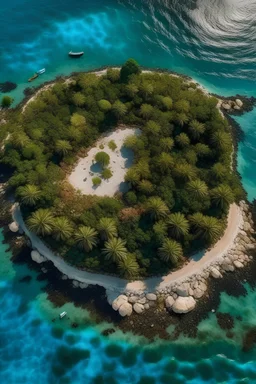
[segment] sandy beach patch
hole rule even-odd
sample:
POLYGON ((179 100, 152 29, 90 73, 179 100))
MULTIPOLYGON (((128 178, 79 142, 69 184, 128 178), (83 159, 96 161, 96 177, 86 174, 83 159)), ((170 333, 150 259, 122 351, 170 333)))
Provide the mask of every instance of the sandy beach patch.
POLYGON ((128 136, 140 134, 140 130, 135 128, 130 128, 120 129, 110 132, 96 142, 95 146, 89 150, 87 157, 80 159, 72 173, 70 174, 69 179, 70 184, 75 188, 80 190, 84 194, 88 195, 107 196, 113 196, 117 192, 126 192, 128 189, 128 185, 124 180, 124 178, 128 168, 130 168, 133 162, 133 152, 122 145, 128 136), (101 176, 102 168, 94 159, 96 154, 101 151, 105 152, 109 155, 110 159, 109 165, 107 167, 112 171, 112 177, 107 180, 101 176), (96 187, 93 184, 93 178, 100 177, 101 179, 101 184, 96 187), (112 150, 109 146, 109 142, 113 141, 116 145, 116 149, 112 150))

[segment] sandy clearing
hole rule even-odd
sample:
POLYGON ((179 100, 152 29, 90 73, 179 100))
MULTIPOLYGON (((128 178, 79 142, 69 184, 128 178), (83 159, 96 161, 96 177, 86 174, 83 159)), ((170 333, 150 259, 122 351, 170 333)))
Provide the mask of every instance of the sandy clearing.
POLYGON ((120 129, 110 132, 96 142, 95 147, 91 148, 85 158, 80 159, 76 167, 70 175, 68 179, 74 188, 79 189, 83 194, 90 195, 105 196, 103 195, 112 196, 117 192, 126 192, 128 188, 128 184, 123 181, 127 170, 132 164, 133 160, 133 152, 123 147, 124 140, 129 136, 140 133, 140 130, 135 128, 130 128, 120 129), (109 180, 104 180, 102 177, 102 182, 98 187, 94 187, 92 180, 95 176, 101 176, 102 167, 94 161, 95 154, 101 151, 106 152, 110 157, 110 163, 108 168, 110 168, 113 174, 109 180), (116 150, 112 150, 108 147, 108 143, 112 140, 115 142, 117 146, 116 150), (100 149, 100 145, 104 145, 104 149, 100 149))
POLYGON ((147 279, 130 282, 124 279, 112 276, 79 270, 67 264, 63 259, 56 255, 33 233, 29 231, 24 222, 20 210, 18 203, 13 206, 13 218, 30 239, 33 248, 37 249, 40 253, 53 263, 57 269, 70 278, 80 282, 95 285, 99 285, 105 288, 109 291, 120 293, 126 291, 145 291, 154 292, 158 289, 162 289, 174 283, 180 283, 189 277, 195 274, 200 273, 206 268, 220 259, 226 253, 228 249, 232 247, 235 239, 239 232, 243 221, 241 209, 236 204, 232 204, 229 211, 227 228, 222 238, 217 242, 213 248, 203 254, 203 256, 197 260, 191 258, 187 265, 180 269, 165 276, 148 278, 147 279))

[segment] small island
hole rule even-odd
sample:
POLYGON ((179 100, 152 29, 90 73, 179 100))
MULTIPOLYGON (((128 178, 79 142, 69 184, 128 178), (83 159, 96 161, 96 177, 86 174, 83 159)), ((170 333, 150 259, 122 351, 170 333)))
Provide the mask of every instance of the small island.
MULTIPOLYGON (((28 230, 39 236, 51 251, 77 270, 108 274, 131 280, 160 276, 179 269, 196 253, 211 247, 222 237, 226 229, 230 207, 241 201, 245 195, 238 175, 233 168, 234 145, 231 127, 219 109, 219 100, 205 92, 190 79, 168 74, 142 70, 134 59, 130 59, 120 69, 110 68, 102 72, 74 74, 71 78, 58 80, 37 93, 26 105, 11 113, 7 125, 9 134, 0 160, 14 171, 8 182, 8 189, 13 192, 20 205, 22 216, 28 230)), ((195 304, 188 287, 179 296, 186 297, 188 308, 195 304)), ((116 311, 128 301, 127 296, 124 297, 116 301, 113 307, 116 311)), ((131 304, 139 304, 138 314, 146 302, 140 303, 130 300, 131 304)), ((165 304, 171 308, 177 296, 165 304)), ((120 312, 121 316, 130 314, 130 310, 120 312)), ((154 292, 148 300, 156 300, 154 292)))

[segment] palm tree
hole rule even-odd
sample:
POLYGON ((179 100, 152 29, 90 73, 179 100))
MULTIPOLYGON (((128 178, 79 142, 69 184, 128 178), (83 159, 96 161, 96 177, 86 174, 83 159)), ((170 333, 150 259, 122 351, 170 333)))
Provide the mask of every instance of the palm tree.
POLYGON ((131 167, 126 173, 125 177, 125 181, 128 182, 129 182, 133 185, 134 185, 138 184, 140 180, 140 176, 135 167, 131 167))
POLYGON ((176 143, 182 148, 188 147, 190 144, 190 140, 187 134, 183 133, 180 134, 175 137, 175 139, 176 143))
POLYGON ((201 199, 205 198, 208 194, 208 188, 207 184, 203 181, 199 179, 195 179, 195 180, 190 181, 187 186, 189 193, 191 193, 192 197, 196 198, 197 199, 201 199))
POLYGON ((140 192, 144 193, 145 194, 151 194, 153 191, 154 190, 154 186, 152 184, 149 180, 143 180, 139 182, 139 186, 138 187, 140 192))
POLYGON ((160 167, 161 171, 165 172, 173 168, 174 164, 174 160, 172 156, 169 154, 165 152, 162 152, 159 157, 157 162, 159 167, 160 167))
POLYGON ((192 136, 194 139, 198 139, 205 131, 205 126, 204 124, 199 122, 196 120, 192 120, 189 125, 189 131, 190 131, 192 136))
POLYGON ((152 120, 150 120, 146 123, 145 128, 146 132, 151 135, 156 135, 160 132, 161 128, 159 124, 156 122, 152 120))
POLYGON ((194 148, 195 148, 195 150, 198 156, 201 157, 209 156, 211 154, 211 150, 208 145, 201 143, 197 143, 194 148))
POLYGON ((63 156, 67 154, 68 152, 72 150, 72 147, 70 143, 66 140, 57 140, 56 143, 55 148, 56 146, 56 152, 62 155, 63 156))
POLYGON ((97 229, 98 229, 101 239, 105 241, 117 236, 117 229, 115 220, 111 218, 104 217, 100 219, 99 224, 97 229))
POLYGON ((41 193, 41 192, 37 186, 35 185, 28 184, 28 185, 21 187, 18 190, 18 194, 21 198, 23 204, 32 206, 36 204, 36 202, 40 199, 41 193))
POLYGON ((142 104, 140 108, 140 113, 143 118, 148 119, 150 118, 154 110, 155 109, 151 106, 153 105, 147 104, 142 104))
POLYGON ((153 93, 154 89, 153 85, 151 83, 147 82, 142 82, 142 83, 139 88, 140 91, 144 98, 146 98, 153 93))
POLYGON ((124 116, 127 112, 127 108, 125 104, 118 100, 117 101, 116 100, 112 106, 112 109, 115 115, 118 119, 124 116))
POLYGON ((175 119, 178 124, 182 127, 185 125, 183 124, 186 124, 189 120, 188 116, 184 113, 179 113, 177 114, 175 119))
POLYGON ((185 113, 189 112, 190 106, 189 102, 186 100, 180 100, 176 102, 175 101, 174 108, 175 110, 180 113, 185 113))
POLYGON ((94 229, 88 226, 80 226, 77 231, 74 235, 74 238, 78 245, 78 247, 83 249, 87 252, 91 251, 93 247, 97 244, 97 240, 96 235, 97 237, 97 231, 94 229))
POLYGON ((151 173, 150 172, 149 164, 147 159, 141 159, 135 166, 136 172, 139 174, 140 178, 145 178, 145 179, 150 177, 151 173))
POLYGON ((222 224, 214 217, 209 216, 205 216, 201 213, 196 213, 191 216, 190 217, 189 219, 191 223, 195 228, 198 236, 202 236, 204 238, 209 242, 212 243, 218 239, 222 232, 222 224))
POLYGON ((137 94, 139 90, 137 86, 135 85, 137 84, 132 83, 128 83, 130 84, 127 84, 125 89, 128 96, 132 98, 137 94))
POLYGON ((186 180, 191 180, 195 178, 196 176, 196 172, 195 168, 191 165, 187 163, 183 162, 185 163, 178 163, 174 169, 174 173, 176 177, 186 180))
POLYGON ((163 107, 167 110, 171 110, 173 106, 173 101, 170 97, 166 96, 167 97, 163 97, 161 101, 162 101, 163 107))
POLYGON ((74 113, 71 117, 71 125, 77 128, 82 128, 86 126, 86 120, 84 116, 77 113, 74 113))
POLYGON ((162 245, 159 249, 159 254, 161 259, 166 262, 170 262, 174 265, 178 265, 177 264, 182 257, 183 254, 182 247, 177 241, 170 239, 165 239, 162 245))
POLYGON ((227 177, 229 172, 227 168, 221 163, 215 163, 211 170, 212 172, 213 177, 218 180, 222 181, 227 177))
POLYGON ((211 244, 217 241, 221 234, 222 234, 222 230, 223 228, 221 224, 216 217, 205 216, 202 224, 203 224, 201 231, 202 232, 202 236, 211 244))
POLYGON ((71 237, 71 236, 73 232, 73 227, 70 222, 66 217, 58 217, 54 219, 53 230, 53 237, 58 241, 63 241, 71 237))
POLYGON ((230 204, 234 202, 234 195, 231 189, 228 185, 222 184, 212 190, 211 193, 212 200, 219 206, 223 209, 227 208, 230 204))
POLYGON ((171 151, 172 147, 173 149, 174 144, 174 140, 172 138, 168 137, 163 137, 165 138, 161 138, 159 143, 162 150, 165 151, 171 151))
POLYGON ((118 269, 121 275, 128 279, 132 279, 138 276, 139 270, 139 265, 136 260, 136 259, 133 255, 129 254, 128 253, 127 257, 119 261, 118 262, 118 269))
POLYGON ((174 237, 179 238, 183 236, 188 234, 189 230, 189 223, 188 221, 182 213, 178 212, 179 213, 174 213, 169 216, 167 221, 168 227, 171 233, 174 237))
POLYGON ((165 217, 168 215, 169 211, 168 207, 162 199, 158 197, 151 197, 148 201, 146 205, 146 210, 150 215, 152 219, 157 220, 165 217))
POLYGON ((40 209, 32 213, 32 215, 28 218, 27 222, 29 230, 36 233, 37 235, 41 235, 44 236, 49 234, 52 233, 53 228, 54 224, 54 218, 50 210, 48 209, 40 209))
POLYGON ((85 95, 80 92, 78 92, 74 94, 73 97, 73 102, 76 106, 80 107, 81 106, 85 103, 86 99, 85 95))
POLYGON ((107 259, 117 263, 119 261, 124 260, 127 256, 128 251, 127 250, 125 246, 126 242, 119 238, 114 237, 110 239, 105 243, 105 246, 102 251, 106 258, 107 259))
POLYGON ((14 134, 11 136, 11 141, 14 146, 15 147, 19 148, 23 148, 28 144, 30 140, 28 136, 23 132, 19 132, 14 134))
POLYGON ((212 134, 211 139, 212 144, 219 150, 225 151, 224 150, 226 149, 231 145, 232 141, 230 134, 221 131, 217 131, 212 134))

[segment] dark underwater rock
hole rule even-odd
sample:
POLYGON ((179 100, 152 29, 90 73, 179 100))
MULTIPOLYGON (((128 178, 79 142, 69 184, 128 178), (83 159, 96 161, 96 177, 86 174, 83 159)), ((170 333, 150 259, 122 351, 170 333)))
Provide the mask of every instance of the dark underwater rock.
POLYGON ((7 81, 3 83, 0 83, 0 90, 2 93, 6 93, 11 91, 17 88, 17 84, 12 82, 7 81))

